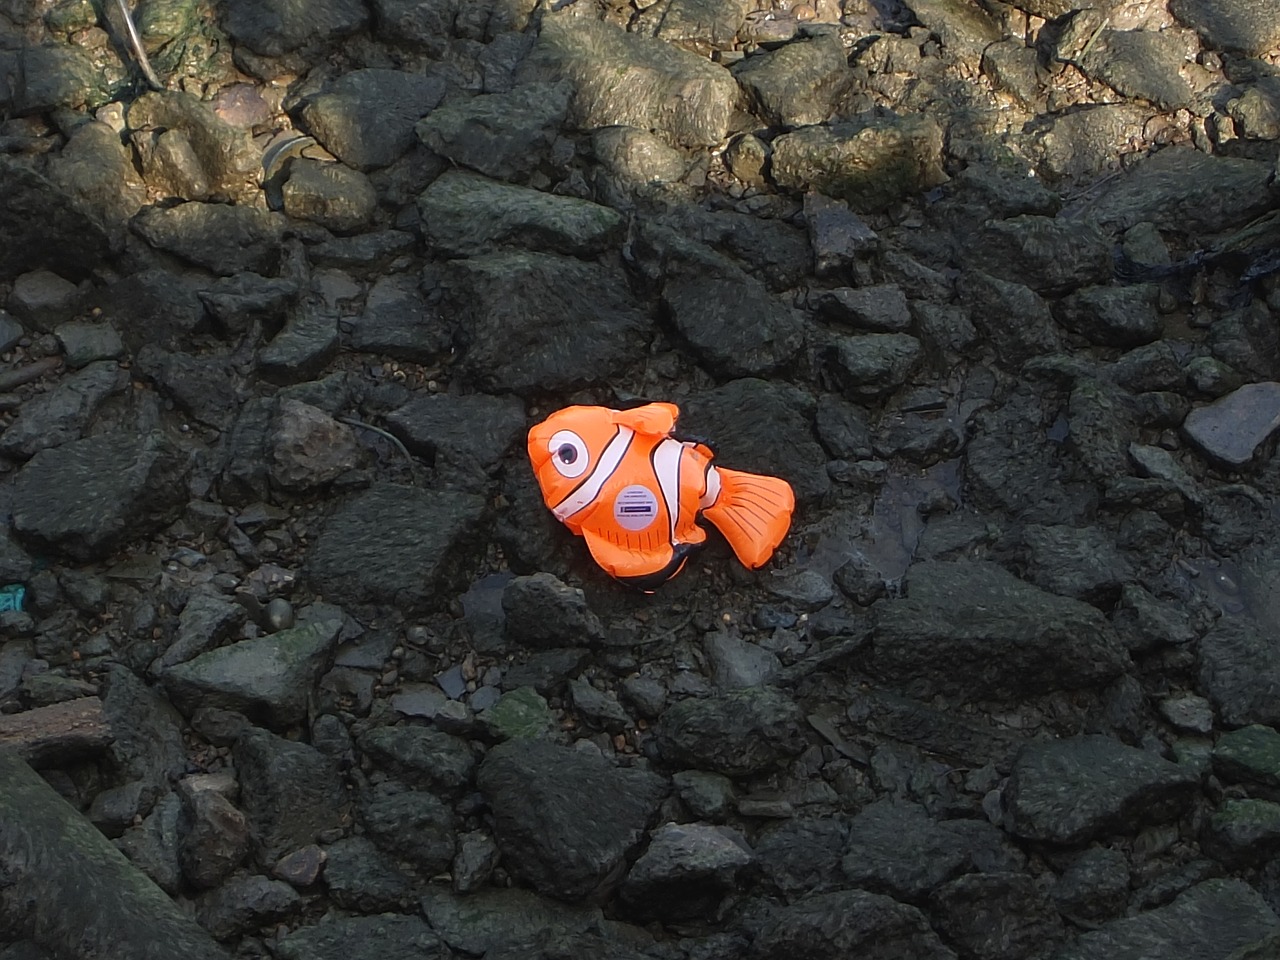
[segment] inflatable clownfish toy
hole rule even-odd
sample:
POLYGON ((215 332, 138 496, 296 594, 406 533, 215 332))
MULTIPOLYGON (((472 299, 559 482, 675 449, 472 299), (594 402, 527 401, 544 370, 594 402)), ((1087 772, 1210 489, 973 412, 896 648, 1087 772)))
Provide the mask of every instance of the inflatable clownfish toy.
POLYGON ((766 563, 787 533, 794 506, 793 490, 785 480, 712 466, 713 451, 703 443, 676 439, 672 434, 680 410, 672 403, 653 403, 622 411, 599 406, 572 406, 556 412, 528 432, 528 452, 547 508, 572 531, 585 539, 593 559, 613 578, 648 591, 676 575, 708 535, 696 521, 701 514, 717 526, 743 565, 755 569, 766 563))

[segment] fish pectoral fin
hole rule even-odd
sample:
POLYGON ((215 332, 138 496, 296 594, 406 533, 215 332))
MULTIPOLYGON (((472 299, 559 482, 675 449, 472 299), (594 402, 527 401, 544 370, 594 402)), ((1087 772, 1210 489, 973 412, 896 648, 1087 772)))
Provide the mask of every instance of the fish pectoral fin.
POLYGON ((749 568, 755 569, 765 564, 787 534, 794 507, 794 495, 789 483, 779 478, 716 467, 720 482, 720 492, 714 503, 703 509, 702 514, 719 529, 741 562, 749 568))
POLYGON ((666 436, 670 434, 679 415, 678 407, 670 403, 651 403, 640 407, 614 412, 613 417, 614 423, 631 429, 638 434, 650 436, 666 436))
POLYGON ((612 577, 623 580, 647 577, 664 568, 671 562, 673 551, 671 545, 664 543, 651 550, 637 550, 591 529, 583 529, 582 535, 595 562, 612 577))

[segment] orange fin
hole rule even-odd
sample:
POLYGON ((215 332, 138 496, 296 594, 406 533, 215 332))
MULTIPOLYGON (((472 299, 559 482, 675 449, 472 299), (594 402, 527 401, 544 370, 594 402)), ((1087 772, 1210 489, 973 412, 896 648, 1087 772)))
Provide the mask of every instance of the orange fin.
POLYGON ((612 577, 625 580, 650 576, 667 567, 673 559, 673 547, 668 543, 662 542, 654 549, 638 549, 619 538, 606 536, 590 528, 581 530, 593 560, 612 577))
POLYGON ((653 436, 666 436, 670 434, 678 417, 678 408, 672 403, 650 403, 630 410, 614 411, 613 418, 615 423, 630 428, 639 434, 653 436))
POLYGON ((703 515, 718 528, 743 564, 754 570, 766 563, 787 534, 794 507, 794 494, 789 484, 783 479, 714 467, 719 476, 720 492, 714 503, 704 508, 703 515))

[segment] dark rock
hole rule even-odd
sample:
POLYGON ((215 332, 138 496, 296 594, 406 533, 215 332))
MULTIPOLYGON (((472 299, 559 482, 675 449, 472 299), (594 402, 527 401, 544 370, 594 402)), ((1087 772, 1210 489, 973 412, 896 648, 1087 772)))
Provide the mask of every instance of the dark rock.
POLYGON ((1276 654, 1277 639, 1272 631, 1265 630, 1253 619, 1246 617, 1221 618, 1200 640, 1197 652, 1199 675, 1198 689, 1212 701, 1222 722, 1231 727, 1257 723, 1273 726, 1280 724, 1280 706, 1273 693, 1280 681, 1280 666, 1276 654))
POLYGON ((789 43, 771 52, 746 58, 731 71, 746 93, 753 110, 771 126, 789 128, 826 123, 853 79, 848 66, 846 54, 836 33, 819 35, 789 43))
POLYGON ((84 955, 146 957, 156 960, 220 960, 226 956, 201 929, 141 871, 134 868, 112 844, 12 751, 0 751, 0 780, 6 787, 0 794, 0 822, 5 825, 0 851, 8 879, 0 900, 0 914, 5 917, 5 941, 32 940, 54 956, 84 955))
POLYGON ((321 487, 357 466, 360 450, 352 427, 335 420, 322 411, 308 404, 285 398, 277 405, 274 425, 267 441, 270 454, 270 469, 272 482, 286 490, 306 490, 321 487))
MULTIPOLYGON (((0 91, 0 102, 8 114, 20 116, 48 112, 60 108, 95 108, 103 103, 103 79, 88 52, 74 45, 62 44, 33 45, 29 43, 15 49, 6 49, 0 63, 6 77, 12 77, 0 91)), ((23 16, 19 13, 18 22, 22 22, 23 16)))
POLYGON ((479 394, 458 396, 441 394, 416 397, 387 416, 387 427, 400 438, 411 452, 433 464, 441 483, 466 488, 483 484, 525 432, 526 422, 522 403, 513 398, 499 398, 479 394))
POLYGON ((201 890, 218 886, 240 865, 250 852, 250 837, 248 819, 212 785, 193 783, 193 777, 180 783, 179 792, 183 807, 184 829, 179 850, 179 860, 183 873, 189 882, 201 890))
MULTIPOLYGON (((124 829, 150 810, 155 798, 155 790, 141 781, 133 781, 123 785, 105 790, 96 795, 85 816, 105 835, 114 839, 122 835, 124 829)), ((39 699, 29 698, 37 705, 44 705, 39 699)))
POLYGON ((1081 334, 1093 343, 1108 346, 1135 347, 1159 339, 1163 329, 1163 320, 1156 308, 1156 295, 1159 289, 1152 285, 1134 285, 1121 287, 1095 286, 1085 288, 1074 293, 1062 302, 1059 316, 1063 325, 1074 332, 1081 334))
POLYGON ((672 920, 685 919, 713 913, 724 895, 734 889, 737 874, 754 860, 744 840, 726 829, 700 824, 681 825, 670 823, 652 832, 649 847, 630 870, 620 892, 623 903, 638 915, 672 920))
POLYGON ((332 900, 344 909, 368 913, 384 911, 404 911, 416 896, 414 881, 397 866, 393 859, 379 850, 370 839, 362 837, 347 837, 325 847, 327 857, 324 879, 332 900))
POLYGON ((1014 870, 1022 867, 1021 856, 1005 839, 998 829, 983 820, 934 820, 918 805, 897 803, 886 800, 868 806, 850 822, 842 866, 844 877, 856 886, 888 894, 905 901, 920 902, 943 883, 965 873, 1014 870))
POLYGON ((451 868, 453 880, 452 887, 455 893, 464 894, 472 893, 482 888, 489 879, 500 860, 500 851, 495 841, 487 834, 479 830, 459 835, 456 855, 451 868))
POLYGON ((632 245, 632 254, 656 282, 678 277, 687 281, 704 273, 711 277, 737 281, 743 276, 734 263, 742 265, 748 276, 763 279, 771 289, 785 294, 801 284, 810 271, 812 253, 802 231, 784 221, 728 211, 707 211, 683 204, 638 221, 639 242, 632 245))
POLYGON ((329 916, 312 925, 299 927, 276 939, 272 953, 281 960, 415 960, 442 956, 440 939, 421 917, 393 914, 381 914, 367 917, 345 917, 329 916))
POLYGON ((924 192, 947 181, 941 165, 942 132, 935 122, 924 114, 891 118, 870 117, 854 121, 803 127, 773 140, 772 175, 780 187, 801 190, 812 189, 847 203, 857 213, 879 212, 903 198, 924 192))
POLYGON ((568 934, 584 930, 599 922, 599 909, 595 907, 570 905, 542 898, 527 890, 515 887, 503 889, 487 888, 463 898, 436 886, 427 887, 421 902, 422 911, 431 926, 452 949, 466 955, 489 956, 519 955, 521 949, 534 949, 537 944, 555 940, 568 934))
POLYGON ((1043 592, 988 562, 931 562, 913 564, 906 577, 907 597, 881 606, 874 630, 869 665, 874 675, 888 682, 902 683, 907 694, 929 696, 939 694, 967 697, 1015 697, 1034 691, 1077 688, 1103 684, 1121 674, 1129 662, 1126 652, 1100 612, 1089 605, 1043 592))
POLYGON ((187 500, 185 478, 189 461, 160 433, 140 436, 130 430, 98 434, 37 453, 18 473, 13 484, 12 526, 20 538, 40 548, 63 553, 83 561, 107 556, 124 542, 151 535, 173 519, 187 500))
POLYGON ((322 304, 311 301, 301 304, 291 311, 284 328, 266 345, 259 350, 257 357, 258 369, 263 378, 273 383, 288 384, 317 377, 336 355, 339 347, 338 315, 322 304))
POLYGON ((12 290, 5 304, 14 316, 36 330, 51 330, 74 315, 82 298, 80 288, 52 271, 41 269, 21 274, 13 280, 12 290))
MULTIPOLYGON (((487 709, 479 719, 482 728, 493 740, 523 740, 545 737, 553 725, 554 719, 546 701, 531 686, 514 689, 502 695, 496 703, 487 709)), ((441 724, 443 720, 437 715, 436 724, 441 724)))
MULTIPOLYGON (((869 732, 904 742, 938 755, 955 758, 974 768, 990 763, 1003 773, 1010 769, 1020 741, 999 727, 974 717, 934 708, 922 703, 886 693, 878 693, 865 699, 866 716, 862 721, 869 732)), ((854 706, 849 708, 849 716, 854 717, 854 706)))
POLYGON ((71 196, 45 178, 19 163, 0 157, 0 180, 4 185, 0 198, 0 274, 10 278, 37 268, 65 270, 69 280, 78 280, 90 274, 110 252, 111 244, 106 233, 95 221, 75 207, 71 196))
POLYGON ((714 631, 704 635, 703 646, 713 679, 721 693, 767 684, 775 678, 782 666, 776 655, 756 644, 750 643, 726 631, 714 631))
POLYGON ((1156 823, 1178 816, 1196 795, 1201 777, 1197 771, 1101 735, 1032 743, 1019 753, 1004 794, 1007 825, 1019 837, 1071 845, 1130 828, 1140 823, 1156 823))
POLYGON ((312 221, 337 234, 354 233, 371 225, 377 211, 377 197, 373 185, 365 175, 342 164, 298 157, 290 165, 288 178, 282 186, 283 211, 290 217, 312 221))
POLYGON ((144 782, 157 792, 166 788, 173 778, 185 771, 187 760, 181 729, 181 718, 171 706, 122 665, 116 664, 106 669, 102 690, 103 712, 111 726, 114 736, 110 751, 113 760, 129 778, 144 782))
POLYGON ((360 69, 344 73, 320 91, 304 99, 297 112, 301 127, 341 161, 361 171, 389 166, 408 151, 415 141, 414 133, 416 122, 438 105, 446 91, 446 83, 438 76, 385 69, 360 69))
POLYGON ((723 775, 694 770, 675 773, 672 779, 676 793, 688 809, 698 818, 718 823, 724 822, 733 810, 735 795, 732 782, 723 775))
POLYGON ((1119 597, 1122 586, 1134 578, 1134 573, 1127 560, 1116 548, 1113 534, 1096 527, 1083 528, 1031 524, 1023 529, 1023 540, 1029 551, 1029 579, 1044 590, 1109 609, 1119 597))
POLYGON ((223 431, 228 427, 238 408, 241 399, 236 388, 237 381, 230 362, 225 357, 208 355, 196 356, 181 352, 168 353, 147 344, 138 351, 134 364, 135 376, 152 381, 160 392, 197 420, 223 431))
POLYGON ((552 154, 568 109, 571 92, 568 84, 558 83, 523 83, 506 93, 493 93, 453 101, 437 108, 416 125, 417 137, 434 153, 454 163, 496 179, 523 182, 543 167, 554 169, 552 154))
POLYGON ((1249 383, 1209 405, 1192 410, 1182 427, 1188 440, 1209 459, 1232 468, 1243 466, 1252 460, 1256 451, 1280 426, 1280 382, 1249 383))
POLYGON ((368 836, 388 855, 410 863, 427 877, 449 869, 455 854, 454 825, 452 811, 443 801, 429 793, 401 789, 394 784, 384 784, 374 788, 362 798, 359 807, 360 818, 368 836))
POLYGON ((1214 711, 1209 701, 1202 697, 1188 694, 1169 697, 1159 702, 1160 714, 1177 729, 1193 733, 1207 734, 1212 731, 1214 723, 1214 711))
POLYGON ((522 79, 564 78, 572 83, 573 93, 569 113, 570 122, 582 129, 619 125, 655 130, 675 144, 687 146, 713 146, 725 138, 739 87, 726 70, 695 54, 660 41, 624 31, 608 22, 571 17, 545 17, 535 46, 521 68, 522 79), (619 86, 616 78, 624 71, 630 82, 619 86))
POLYGON ((625 220, 618 212, 595 203, 495 181, 460 170, 450 170, 441 175, 419 197, 418 208, 426 238, 432 250, 448 256, 470 256, 492 252, 495 247, 506 245, 589 258, 620 246, 625 234, 625 220))
POLYGON ((485 502, 478 496, 450 491, 427 491, 389 484, 379 484, 341 505, 323 528, 310 554, 309 569, 311 578, 326 597, 337 603, 391 603, 403 610, 423 609, 439 602, 438 583, 458 569, 462 544, 478 522, 485 502))
POLYGON ((633 722, 612 692, 598 690, 585 678, 573 678, 568 681, 568 690, 573 709, 592 727, 605 730, 611 733, 620 733, 633 722))
POLYGON ((453 794, 463 790, 470 781, 475 762, 472 752, 464 740, 428 727, 400 725, 391 727, 374 727, 361 734, 357 741, 362 751, 374 760, 378 766, 412 786, 453 794))
POLYGON ((1024 215, 1003 220, 988 221, 966 248, 971 265, 1007 282, 1026 283, 1039 293, 1058 293, 1087 284, 1104 282, 1112 276, 1111 245, 1101 231, 1090 222, 1033 215, 1024 215))
POLYGON ((325 853, 317 844, 309 844, 284 856, 277 861, 272 870, 273 876, 289 883, 296 888, 308 888, 316 882, 325 863, 325 853))
POLYGON ((834 960, 850 956, 878 960, 908 956, 922 960, 949 960, 956 956, 940 942, 919 910, 882 895, 859 890, 849 890, 811 896, 769 914, 749 956, 758 960, 778 960, 798 956, 819 960, 834 960))
POLYGON ((241 273, 219 279, 199 292, 199 298, 225 334, 232 335, 244 333, 254 321, 262 321, 270 330, 283 325, 289 306, 296 300, 300 288, 295 281, 282 278, 266 278, 253 273, 241 273))
POLYGON ((666 688, 662 681, 650 677, 636 676, 625 679, 620 686, 621 695, 639 715, 648 719, 653 719, 659 716, 666 703, 666 688))
POLYGON ((506 638, 519 645, 539 649, 581 645, 599 639, 603 632, 600 621, 587 605, 583 591, 566 585, 550 574, 539 573, 525 577, 517 577, 510 581, 503 592, 506 638))
POLYGON ((279 729, 289 728, 304 718, 316 681, 329 665, 342 623, 336 619, 222 646, 165 670, 161 679, 174 702, 189 713, 200 707, 214 706, 235 711, 279 729))
POLYGON ((233 756, 241 788, 241 806, 248 819, 258 861, 264 864, 273 864, 284 854, 315 842, 319 836, 342 825, 343 788, 337 771, 332 762, 312 746, 282 739, 260 729, 250 728, 235 741, 233 756))
POLYGON ((969 307, 972 324, 992 345, 998 357, 1007 365, 1016 368, 1030 358, 1058 351, 1060 347, 1060 336, 1047 302, 1032 289, 1019 282, 1003 280, 975 268, 962 274, 957 286, 962 302, 969 307))
POLYGON ((873 454, 870 430, 867 425, 867 415, 862 408, 835 395, 826 394, 821 397, 816 410, 815 423, 819 439, 833 458, 852 461, 870 458, 873 454))
POLYGON ((110 396, 122 392, 128 377, 115 362, 104 360, 93 364, 64 380, 48 392, 36 395, 22 404, 15 419, 0 433, 0 453, 17 460, 26 460, 38 451, 80 439, 93 417, 110 396))
POLYGON ((460 365, 464 374, 483 390, 528 393, 565 389, 605 379, 642 355, 651 322, 629 291, 619 270, 555 255, 516 252, 491 254, 449 264, 444 282, 446 306, 458 320, 465 352, 460 365))
POLYGON ((114 844, 134 865, 171 896, 177 893, 183 880, 178 858, 181 805, 176 794, 170 793, 159 800, 140 824, 126 829, 114 844))
POLYGON ((1201 846, 1205 854, 1234 869, 1259 865, 1273 858, 1280 850, 1280 804, 1261 799, 1227 799, 1208 819, 1201 832, 1201 846))
POLYGON ((847 396, 853 399, 869 400, 884 396, 903 385, 914 369, 921 356, 921 343, 913 337, 903 334, 863 334, 858 336, 836 338, 824 354, 825 366, 836 386, 847 396))
MULTIPOLYGON (((1105 83, 1124 96, 1149 100, 1170 111, 1191 106, 1193 94, 1190 86, 1179 70, 1187 49, 1185 39, 1171 31, 1131 30, 1102 30, 1078 63, 1084 73, 1105 83)), ((1084 34, 1090 36, 1098 29, 1096 24, 1084 34)))
POLYGON ((841 859, 847 844, 848 824, 841 818, 806 819, 795 818, 769 829, 758 838, 754 847, 756 862, 766 881, 790 899, 804 893, 822 893, 843 886, 841 859))
POLYGON ((308 248, 308 260, 315 268, 331 268, 351 271, 357 273, 386 271, 404 262, 404 258, 416 247, 416 236, 405 230, 388 229, 364 233, 349 237, 338 237, 318 243, 308 248))
POLYGON ((1219 738, 1213 749, 1212 758, 1214 771, 1227 783, 1242 783, 1267 787, 1280 787, 1280 734, 1270 726, 1253 724, 1227 733, 1219 738))
POLYGON ((280 242, 286 221, 282 215, 242 206, 196 202, 187 202, 171 208, 151 207, 145 209, 132 222, 133 229, 152 246, 223 276, 245 272, 272 273, 280 256, 280 242))
POLYGON ((427 363, 447 353, 452 339, 450 331, 436 309, 427 305, 419 290, 418 279, 407 274, 393 274, 378 278, 370 289, 362 313, 343 322, 350 325, 352 347, 357 350, 386 354, 391 357, 416 363, 427 363))
POLYGON ((1213 48, 1251 55, 1262 54, 1280 43, 1280 27, 1270 15, 1266 5, 1256 0, 1230 0, 1230 2, 1214 3, 1207 0, 1175 0, 1170 5, 1170 10, 1180 21, 1196 30, 1206 45, 1213 48))
POLYGON ((705 699, 686 700, 669 707, 662 718, 657 740, 658 749, 665 761, 672 765, 710 770, 733 777, 748 776, 776 769, 789 758, 800 753, 804 745, 801 711, 794 702, 773 688, 752 688, 705 699))
MULTIPOLYGON (((804 199, 804 215, 813 256, 814 272, 819 276, 832 276, 880 249, 880 238, 843 201, 835 200, 815 192, 806 192, 804 199)), ((738 172, 730 155, 726 151, 726 160, 740 179, 746 179, 738 172)), ((749 142, 745 136, 739 143, 749 142)))
POLYGON ((543 741, 514 741, 492 748, 479 770, 478 782, 494 814, 496 837, 509 870, 546 895, 569 900, 579 899, 612 882, 626 855, 638 844, 666 789, 665 781, 648 772, 615 767, 606 760, 543 741))
POLYGON ((912 321, 907 299, 901 287, 896 284, 880 284, 856 288, 844 287, 819 292, 813 302, 821 316, 825 319, 850 326, 856 329, 874 333, 903 333, 910 329, 912 321))
POLYGON ((1167 906, 1110 922, 1097 930, 1084 933, 1054 955, 1061 960, 1176 960, 1189 957, 1229 957, 1236 950, 1276 932, 1280 923, 1255 889, 1239 879, 1212 879, 1196 884, 1167 906))
POLYGON ((1053 899, 1064 916, 1089 921, 1096 921, 1116 917, 1123 913, 1127 904, 1130 886, 1130 871, 1128 862, 1123 852, 1106 846, 1090 848, 1076 858, 1062 873, 1052 891, 1053 899))
POLYGON ((717 465, 781 477, 791 484, 798 500, 809 503, 825 495, 831 486, 825 470, 826 456, 813 437, 807 398, 796 389, 752 378, 733 381, 713 390, 691 396, 682 406, 681 427, 692 434, 708 438, 715 447, 717 465))
POLYGON ((357 0, 328 0, 300 7, 285 0, 233 0, 223 12, 222 27, 232 39, 264 57, 277 57, 300 49, 308 50, 317 45, 352 34, 366 24, 369 15, 365 5, 357 0))
POLYGON ((941 933, 967 956, 985 960, 1020 960, 1027 957, 1046 955, 1053 944, 1063 938, 1063 925, 1057 911, 1036 880, 1022 873, 988 873, 963 876, 944 885, 936 891, 931 901, 932 912, 941 933))
POLYGON ((124 345, 118 333, 111 324, 85 321, 71 321, 57 326, 54 332, 62 347, 66 364, 73 369, 78 369, 99 361, 119 359, 124 353, 124 345))

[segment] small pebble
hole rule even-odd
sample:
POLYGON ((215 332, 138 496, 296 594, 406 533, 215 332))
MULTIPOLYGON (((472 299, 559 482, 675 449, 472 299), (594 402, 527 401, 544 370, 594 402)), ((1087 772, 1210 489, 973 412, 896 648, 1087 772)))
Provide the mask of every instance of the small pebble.
POLYGON ((294 625, 295 617, 293 605, 286 598, 277 597, 268 602, 265 608, 265 616, 267 624, 275 631, 288 629, 294 625))

